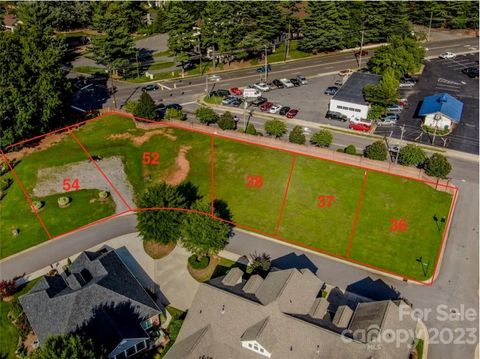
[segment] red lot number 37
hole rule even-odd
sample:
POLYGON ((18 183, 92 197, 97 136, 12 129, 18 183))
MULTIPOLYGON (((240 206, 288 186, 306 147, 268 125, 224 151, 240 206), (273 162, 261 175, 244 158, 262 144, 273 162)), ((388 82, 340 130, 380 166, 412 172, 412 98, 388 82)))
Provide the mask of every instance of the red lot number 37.
POLYGON ((334 196, 330 195, 325 196, 323 195, 317 197, 317 206, 318 208, 331 207, 332 203, 334 199, 334 196))
POLYGON ((63 190, 65 191, 69 191, 73 190, 77 191, 80 189, 79 182, 77 178, 73 179, 73 181, 72 182, 70 178, 65 178, 63 181, 63 190))
POLYGON ((157 152, 144 152, 143 155, 142 159, 144 165, 158 165, 159 163, 159 153, 157 152))

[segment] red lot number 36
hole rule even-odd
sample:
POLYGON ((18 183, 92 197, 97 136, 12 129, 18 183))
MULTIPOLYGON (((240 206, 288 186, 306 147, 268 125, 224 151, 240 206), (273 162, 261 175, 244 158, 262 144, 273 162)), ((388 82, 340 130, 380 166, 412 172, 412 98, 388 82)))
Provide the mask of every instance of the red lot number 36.
POLYGON ((317 197, 317 206, 318 208, 331 207, 332 203, 334 199, 334 196, 328 195, 326 196, 322 195, 317 197))
POLYGON ((69 191, 73 190, 77 191, 80 189, 79 182, 77 178, 73 179, 73 181, 72 182, 70 178, 65 178, 63 181, 63 190, 65 191, 69 191))
POLYGON ((144 165, 158 165, 159 163, 159 153, 157 152, 144 152, 143 155, 142 159, 144 165))

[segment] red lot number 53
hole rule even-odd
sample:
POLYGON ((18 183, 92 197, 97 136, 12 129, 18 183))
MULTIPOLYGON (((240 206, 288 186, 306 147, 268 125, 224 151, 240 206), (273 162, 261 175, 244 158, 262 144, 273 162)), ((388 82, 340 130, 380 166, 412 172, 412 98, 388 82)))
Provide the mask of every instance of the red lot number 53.
POLYGON ((79 182, 77 178, 72 181, 71 180, 70 178, 65 178, 63 181, 63 190, 65 191, 69 191, 73 190, 78 191, 80 187, 79 184, 79 182))
POLYGON ((144 152, 143 155, 142 160, 143 158, 143 164, 148 165, 158 165, 159 163, 159 153, 157 152, 144 152))
POLYGON ((332 203, 334 199, 334 196, 329 195, 325 196, 321 195, 323 196, 318 196, 317 200, 317 206, 318 208, 331 207, 332 203))

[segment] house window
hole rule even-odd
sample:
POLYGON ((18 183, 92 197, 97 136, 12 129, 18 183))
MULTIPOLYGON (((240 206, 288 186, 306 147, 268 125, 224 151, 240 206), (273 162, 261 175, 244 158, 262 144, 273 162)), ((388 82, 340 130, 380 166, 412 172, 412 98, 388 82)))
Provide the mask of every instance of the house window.
POLYGON ((135 346, 128 348, 126 352, 127 353, 127 357, 131 356, 136 353, 136 351, 135 346))
POLYGON ((147 321, 142 322, 142 328, 146 330, 151 328, 152 326, 152 324, 150 320, 145 320, 147 321))
POLYGON ((125 352, 123 352, 121 353, 116 355, 115 358, 116 359, 125 359, 126 357, 125 352))
POLYGON ((248 347, 251 348, 253 347, 251 343, 248 343, 248 347))
POLYGON ((264 349, 262 348, 260 348, 260 352, 263 353, 264 353, 264 349))
POLYGON ((137 344, 136 347, 137 351, 140 351, 146 348, 146 344, 143 340, 143 342, 137 344))
POLYGON ((259 347, 258 349, 258 345, 255 344, 254 346, 254 350, 258 351, 259 347))

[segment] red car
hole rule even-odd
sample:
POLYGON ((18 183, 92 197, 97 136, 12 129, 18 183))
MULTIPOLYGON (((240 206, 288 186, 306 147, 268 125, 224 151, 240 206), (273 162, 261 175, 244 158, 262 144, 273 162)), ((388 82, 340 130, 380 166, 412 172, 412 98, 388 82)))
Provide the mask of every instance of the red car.
POLYGON ((354 130, 367 132, 370 131, 371 128, 372 127, 366 124, 360 123, 350 123, 349 125, 349 129, 353 129, 354 130))
POLYGON ((231 87, 230 92, 235 95, 240 96, 243 94, 243 91, 240 89, 236 87, 233 88, 232 89, 231 87))
POLYGON ((270 109, 273 105, 273 103, 271 102, 266 102, 264 103, 259 107, 262 112, 264 112, 270 109))
POLYGON ((298 114, 299 110, 295 109, 291 109, 287 112, 286 117, 291 119, 292 118, 293 118, 298 114))

